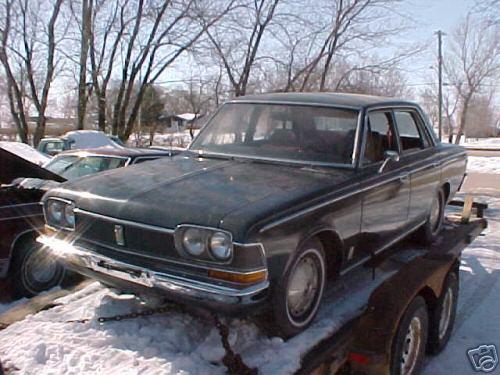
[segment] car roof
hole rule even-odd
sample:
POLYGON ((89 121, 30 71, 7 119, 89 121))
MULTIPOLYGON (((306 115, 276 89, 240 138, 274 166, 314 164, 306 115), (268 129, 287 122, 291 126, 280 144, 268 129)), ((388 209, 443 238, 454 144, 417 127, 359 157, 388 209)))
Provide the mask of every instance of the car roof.
POLYGON ((357 94, 326 92, 291 92, 289 93, 273 93, 253 95, 244 96, 236 98, 230 101, 234 103, 241 102, 275 103, 300 104, 311 104, 343 107, 355 109, 360 109, 375 106, 386 106, 402 105, 417 106, 414 102, 400 99, 380 96, 357 94))
POLYGON ((59 153, 58 155, 80 155, 82 156, 86 154, 97 155, 109 156, 124 157, 145 157, 149 156, 154 157, 170 156, 170 151, 144 148, 134 148, 122 147, 118 148, 104 147, 102 148, 87 149, 77 150, 70 150, 59 153))

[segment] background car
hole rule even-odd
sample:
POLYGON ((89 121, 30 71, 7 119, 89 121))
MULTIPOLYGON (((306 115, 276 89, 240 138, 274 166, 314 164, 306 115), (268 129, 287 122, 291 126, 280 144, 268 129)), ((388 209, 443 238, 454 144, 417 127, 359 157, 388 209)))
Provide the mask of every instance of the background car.
POLYGON ((0 187, 0 279, 7 278, 16 296, 31 296, 57 285, 63 277, 64 269, 59 263, 45 254, 35 240, 44 224, 42 208, 39 202, 42 195, 49 189, 67 180, 73 180, 104 171, 140 163, 164 157, 172 156, 175 151, 164 151, 144 149, 121 148, 119 149, 97 149, 81 151, 70 151, 61 153, 48 162, 43 168, 35 164, 30 163, 4 150, 0 154, 1 167, 7 166, 18 174, 15 176, 9 173, 9 177, 18 177, 13 184, 0 187))
POLYGON ((110 148, 117 148, 124 147, 123 142, 118 137, 107 135, 103 131, 85 130, 79 130, 77 131, 73 131, 67 132, 64 136, 60 137, 43 138, 40 142, 37 149, 43 153, 52 156, 56 155, 61 152, 69 150, 81 150, 86 149, 101 148, 105 147, 110 148))

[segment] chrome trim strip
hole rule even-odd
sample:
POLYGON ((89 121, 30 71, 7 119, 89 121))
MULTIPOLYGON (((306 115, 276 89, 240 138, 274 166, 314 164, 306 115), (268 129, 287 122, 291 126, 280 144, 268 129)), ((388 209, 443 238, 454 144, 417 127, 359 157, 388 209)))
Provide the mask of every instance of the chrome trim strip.
POLYGON ((9 205, 1 206, 0 209, 5 209, 13 207, 21 207, 33 205, 38 205, 42 203, 40 202, 34 202, 30 203, 24 203, 9 205))
MULTIPOLYGON (((424 220, 397 236, 386 244, 374 252, 375 255, 377 255, 383 251, 390 247, 416 230, 426 222, 426 220, 424 220)), ((370 260, 373 256, 367 256, 354 264, 346 268, 339 273, 342 276, 354 269, 370 260)))
POLYGON ((84 215, 108 221, 112 221, 114 223, 128 225, 150 230, 167 233, 169 234, 173 234, 175 230, 173 229, 151 225, 123 219, 119 219, 114 217, 104 215, 88 211, 79 208, 75 208, 74 212, 84 215))

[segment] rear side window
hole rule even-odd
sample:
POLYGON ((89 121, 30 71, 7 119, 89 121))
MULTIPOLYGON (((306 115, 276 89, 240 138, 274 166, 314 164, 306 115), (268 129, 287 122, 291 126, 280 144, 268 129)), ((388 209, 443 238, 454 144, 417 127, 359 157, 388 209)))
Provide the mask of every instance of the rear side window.
POLYGON ((156 157, 143 157, 141 158, 137 158, 134 162, 133 164, 138 164, 149 161, 155 160, 158 158, 156 157))
POLYGON ((400 138, 402 151, 417 150, 429 147, 429 142, 425 135, 424 130, 419 125, 419 120, 416 113, 413 111, 395 111, 394 113, 400 138))

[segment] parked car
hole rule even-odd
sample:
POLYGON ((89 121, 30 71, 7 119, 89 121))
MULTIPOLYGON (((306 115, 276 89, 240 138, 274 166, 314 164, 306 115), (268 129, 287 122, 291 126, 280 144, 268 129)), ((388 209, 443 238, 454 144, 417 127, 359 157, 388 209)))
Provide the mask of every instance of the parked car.
POLYGON ((39 239, 62 261, 76 271, 122 289, 138 293, 159 292, 172 300, 203 305, 214 310, 246 314, 271 308, 282 336, 293 336, 310 324, 318 310, 327 278, 340 278, 411 233, 419 230, 422 240, 433 242, 442 227, 444 207, 459 188, 466 169, 466 153, 462 147, 439 143, 422 109, 412 102, 371 96, 325 93, 288 93, 241 97, 223 105, 197 136, 186 152, 171 159, 152 162, 143 167, 116 171, 69 183, 48 192, 43 199, 47 233, 39 239))
POLYGON ((100 148, 104 147, 111 148, 119 148, 124 146, 123 142, 116 136, 106 135, 103 131, 87 130, 79 130, 77 131, 72 131, 68 132, 62 137, 51 137, 43 138, 38 145, 38 151, 51 156, 57 155, 58 153, 69 150, 78 150, 100 148))
POLYGON ((44 225, 42 206, 39 202, 44 193, 51 188, 67 180, 74 180, 88 175, 143 162, 172 155, 171 151, 161 151, 145 149, 122 149, 100 149, 80 151, 67 151, 56 156, 47 164, 43 168, 20 158, 9 152, 0 149, 0 160, 2 167, 2 176, 4 165, 9 171, 9 183, 15 177, 14 184, 4 185, 0 188, 0 279, 7 278, 17 296, 31 296, 57 285, 61 280, 64 274, 63 267, 54 259, 46 256, 45 252, 40 250, 35 240, 44 225))

